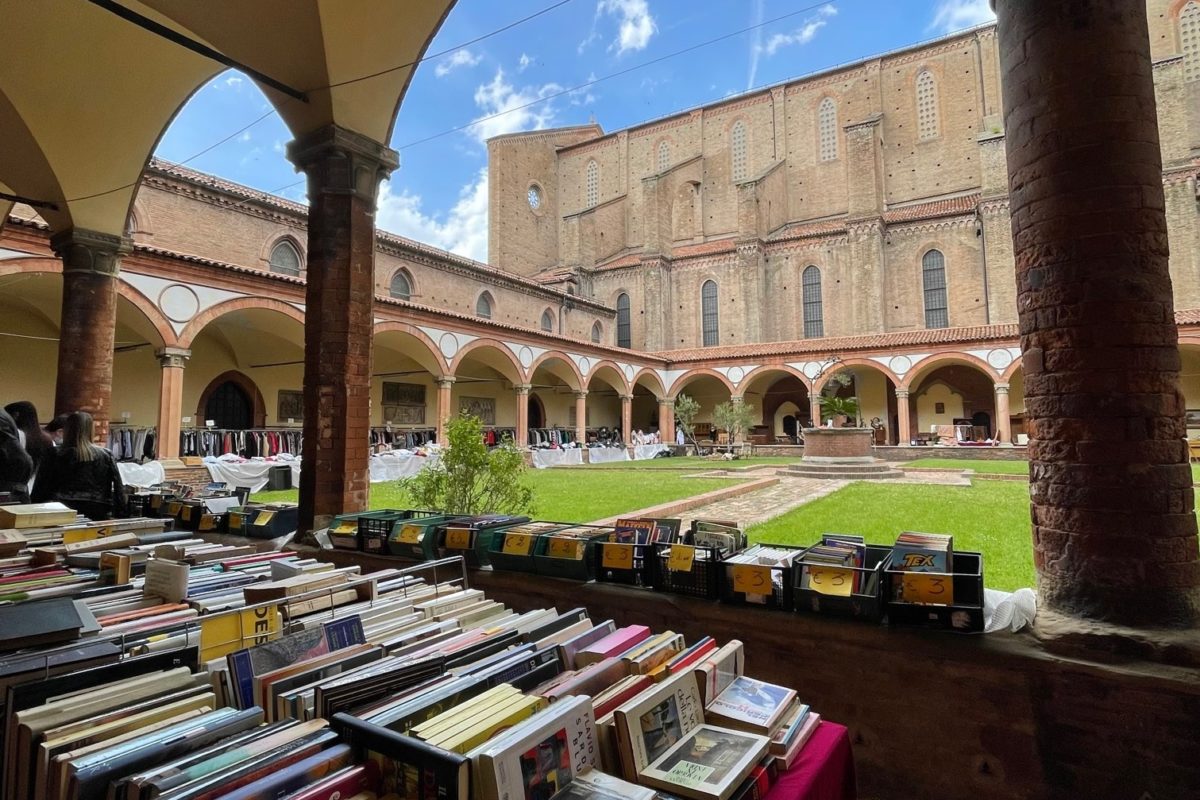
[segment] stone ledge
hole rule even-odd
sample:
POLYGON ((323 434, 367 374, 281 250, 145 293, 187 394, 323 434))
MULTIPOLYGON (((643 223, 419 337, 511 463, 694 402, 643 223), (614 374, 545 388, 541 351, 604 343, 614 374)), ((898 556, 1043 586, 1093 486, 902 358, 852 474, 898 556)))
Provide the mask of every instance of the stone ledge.
POLYGON ((1190 669, 1200 668, 1200 630, 1152 629, 1131 628, 1072 617, 1042 608, 1037 613, 1032 633, 1047 651, 1060 655, 1114 664, 1124 664, 1134 662, 1151 662, 1190 669))

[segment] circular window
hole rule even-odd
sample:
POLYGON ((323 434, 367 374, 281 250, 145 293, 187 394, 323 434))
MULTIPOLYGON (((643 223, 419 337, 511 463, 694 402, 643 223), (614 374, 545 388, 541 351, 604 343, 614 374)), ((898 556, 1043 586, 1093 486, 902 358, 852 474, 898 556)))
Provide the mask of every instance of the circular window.
POLYGON ((528 188, 527 195, 527 200, 529 205, 532 210, 537 211, 540 207, 542 200, 541 189, 537 185, 532 185, 528 188))

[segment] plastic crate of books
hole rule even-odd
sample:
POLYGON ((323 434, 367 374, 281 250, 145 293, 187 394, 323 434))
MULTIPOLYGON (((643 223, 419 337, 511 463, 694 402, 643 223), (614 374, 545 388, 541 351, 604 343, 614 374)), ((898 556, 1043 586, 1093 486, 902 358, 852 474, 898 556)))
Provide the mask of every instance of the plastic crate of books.
POLYGON ((197 526, 195 529, 197 533, 224 533, 228 532, 228 520, 229 514, 226 512, 218 512, 210 511, 207 507, 201 510, 197 526))
POLYGON ((651 583, 655 590, 712 600, 717 599, 719 592, 719 584, 721 551, 717 547, 683 544, 655 545, 651 549, 649 568, 651 583))
POLYGON ((943 573, 895 569, 894 554, 889 555, 884 567, 887 617, 890 625, 912 626, 964 633, 981 633, 984 626, 983 610, 984 592, 982 557, 980 553, 953 550, 950 570, 943 573))
POLYGON ((242 506, 230 508, 226 516, 226 528, 228 533, 235 535, 244 536, 246 528, 250 521, 257 512, 258 508, 257 504, 247 504, 242 506))
POLYGON ((534 549, 534 566, 536 574, 580 581, 590 581, 595 577, 595 553, 591 543, 606 540, 614 532, 614 528, 586 525, 574 525, 539 537, 534 549))
POLYGON ((389 554, 388 542, 398 522, 417 518, 440 517, 444 516, 440 512, 421 510, 380 509, 356 515, 357 525, 358 547, 361 551, 379 554, 389 554))
POLYGON ((335 516, 331 521, 328 530, 328 535, 331 546, 335 549, 350 550, 358 551, 362 549, 358 533, 359 529, 359 518, 370 512, 354 512, 335 516))
POLYGON ((254 538, 276 538, 287 534, 296 531, 298 526, 298 504, 292 503, 271 503, 257 505, 257 513, 247 519, 244 529, 244 535, 254 538))
POLYGON ((440 543, 437 551, 439 557, 462 556, 468 566, 477 567, 488 565, 491 545, 495 537, 503 535, 504 531, 514 526, 529 522, 530 518, 526 516, 498 515, 482 515, 484 516, 465 517, 450 521, 443 526, 443 532, 439 535, 440 543))
POLYGON ((535 569, 533 556, 537 540, 545 534, 573 526, 565 523, 535 521, 506 529, 503 534, 493 537, 488 553, 490 564, 495 569, 533 573, 535 569))
POLYGON ((791 611, 794 606, 794 562, 804 549, 781 545, 757 544, 744 551, 735 554, 720 562, 720 598, 723 603, 742 605, 759 605, 767 608, 791 611))
POLYGON ((886 546, 866 545, 862 567, 834 567, 827 564, 807 564, 803 554, 796 562, 794 571, 795 611, 799 613, 814 613, 855 618, 878 623, 882 619, 885 608, 883 593, 884 588, 883 569, 892 548, 886 546), (812 580, 816 569, 816 582, 812 580))
POLYGON ((387 537, 386 552, 390 555, 415 560, 434 560, 437 556, 437 548, 441 545, 440 538, 444 524, 459 517, 447 515, 416 517, 405 517, 394 522, 391 534, 387 537))
POLYGON ((649 543, 633 543, 599 540, 593 542, 594 579, 599 582, 609 582, 632 586, 651 586, 648 557, 653 546, 649 543))

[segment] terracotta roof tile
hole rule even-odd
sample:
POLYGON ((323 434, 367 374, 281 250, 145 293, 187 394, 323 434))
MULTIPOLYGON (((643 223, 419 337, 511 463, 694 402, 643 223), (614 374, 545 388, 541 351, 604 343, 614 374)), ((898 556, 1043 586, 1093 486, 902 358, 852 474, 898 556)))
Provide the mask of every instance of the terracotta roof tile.
POLYGON ((801 222, 788 224, 768 237, 767 241, 772 242, 795 240, 846 232, 846 223, 845 218, 841 219, 812 222, 801 222))
POLYGON ((733 252, 736 248, 736 242, 732 239, 722 239, 674 248, 671 252, 671 257, 675 259, 687 258, 729 252, 733 252))
POLYGON ((891 224, 950 216, 958 216, 974 212, 980 198, 979 192, 968 195, 947 199, 901 207, 885 211, 883 217, 885 223, 891 224))

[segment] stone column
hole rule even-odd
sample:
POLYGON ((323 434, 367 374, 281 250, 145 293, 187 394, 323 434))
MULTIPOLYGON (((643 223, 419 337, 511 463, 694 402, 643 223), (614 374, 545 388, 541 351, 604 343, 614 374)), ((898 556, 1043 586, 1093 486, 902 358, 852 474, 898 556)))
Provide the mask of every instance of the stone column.
MULTIPOLYGON (((736 437, 731 436, 729 442, 730 445, 739 444, 744 442, 747 431, 743 430, 738 433, 736 437)), ((740 395, 731 395, 731 403, 740 406, 744 404, 744 396, 740 395)))
POLYGON ((453 415, 452 400, 452 389, 456 377, 443 375, 438 377, 436 381, 438 387, 437 402, 437 441, 439 445, 446 446, 446 427, 449 420, 453 415))
POLYGON ((304 389, 305 420, 300 491, 299 531, 303 533, 326 524, 333 515, 367 509, 369 489, 369 443, 375 248, 375 209, 379 183, 398 165, 396 152, 358 133, 328 125, 288 144, 288 158, 307 175, 309 196, 304 389))
POLYGON ((575 430, 576 439, 582 446, 586 445, 587 440, 586 431, 586 423, 587 413, 586 400, 588 393, 587 391, 575 391, 575 399, 576 421, 575 430))
POLYGON ((995 383, 996 425, 995 436, 1004 445, 1012 442, 1009 397, 1009 383, 995 383))
POLYGON ((167 347, 156 350, 156 354, 161 368, 160 403, 157 426, 158 446, 158 461, 178 461, 180 453, 180 433, 182 422, 182 396, 184 369, 192 351, 187 349, 167 347))
POLYGON ((659 409, 658 420, 661 442, 670 445, 675 445, 674 402, 669 399, 658 399, 659 409))
POLYGON ((898 427, 898 444, 905 447, 911 443, 913 436, 910 414, 911 410, 909 402, 909 389, 897 388, 894 390, 897 403, 898 427))
POLYGON ((517 430, 515 446, 519 448, 527 448, 529 444, 529 425, 528 418, 529 398, 532 388, 531 384, 518 384, 513 387, 517 393, 517 430))
POLYGON ((84 410, 94 416, 96 441, 106 442, 110 417, 117 303, 117 280, 121 255, 131 251, 131 242, 125 238, 76 228, 52 236, 50 244, 54 251, 63 261, 62 303, 55 398, 55 415, 84 410))
POLYGON ((631 434, 632 420, 632 395, 621 395, 621 424, 623 441, 627 445, 632 442, 631 434))
POLYGON ((1123 625, 1190 626, 1200 615, 1200 564, 1179 375, 1180 362, 1170 277, 1159 137, 1145 5, 1124 0, 1098 0, 1069 4, 997 0, 1011 212, 1027 414, 1030 420, 1030 467, 1034 552, 1042 604, 1052 610, 1123 625), (1079 75, 1087 74, 1086 91, 1081 91, 1079 75))

